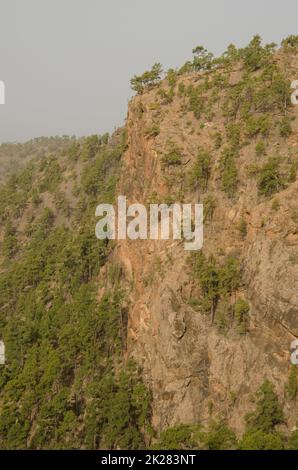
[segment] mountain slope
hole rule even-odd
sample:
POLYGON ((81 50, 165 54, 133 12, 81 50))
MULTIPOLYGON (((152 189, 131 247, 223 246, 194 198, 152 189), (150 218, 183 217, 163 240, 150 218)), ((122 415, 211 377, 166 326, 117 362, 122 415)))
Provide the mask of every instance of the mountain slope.
POLYGON ((162 81, 160 64, 131 82, 138 95, 130 101, 125 127, 111 136, 92 136, 82 139, 65 138, 53 149, 37 154, 34 144, 28 153, 29 165, 15 175, 7 176, 0 189, 0 334, 6 345, 6 363, 0 375, 0 448, 53 448, 124 449, 147 448, 297 448, 297 368, 289 366, 290 343, 298 334, 296 281, 298 276, 297 227, 298 107, 290 104, 291 82, 298 77, 297 37, 289 37, 278 51, 271 45, 263 46, 256 36, 246 48, 239 50, 232 46, 217 60, 201 47, 196 48, 193 62, 188 62, 179 70, 169 70, 162 81), (204 202, 204 244, 202 252, 185 252, 182 241, 119 240, 101 242, 95 238, 95 208, 100 203, 114 203, 116 195, 126 195, 129 203, 204 202))
POLYGON ((144 444, 144 428, 149 415, 148 392, 139 379, 138 369, 131 363, 124 364, 122 352, 125 346, 123 331, 123 319, 125 315, 120 287, 117 283, 117 273, 111 272, 109 276, 114 282, 100 299, 98 295, 98 278, 101 267, 107 262, 112 247, 105 241, 99 242, 94 235, 94 208, 99 201, 112 202, 120 167, 120 161, 125 145, 123 132, 118 132, 112 138, 95 136, 73 142, 67 149, 62 149, 50 157, 32 160, 29 166, 17 176, 12 177, 1 189, 1 242, 0 303, 1 335, 6 347, 6 365, 1 369, 0 392, 0 447, 5 449, 18 448, 61 448, 138 447, 144 444))
POLYGON ((297 164, 298 108, 290 104, 290 84, 298 75, 297 49, 284 46, 279 52, 268 52, 270 47, 261 47, 256 37, 247 48, 240 52, 231 47, 214 69, 184 73, 170 71, 166 79, 142 91, 130 104, 127 121, 128 149, 124 156, 123 176, 120 180, 119 193, 127 195, 129 202, 205 202, 205 227, 203 255, 185 252, 179 242, 118 241, 117 257, 123 265, 129 287, 130 301, 128 328, 128 353, 143 366, 146 379, 153 393, 153 424, 159 430, 178 423, 206 422, 223 416, 235 430, 244 431, 244 416, 252 409, 251 399, 266 378, 273 382, 280 398, 284 403, 289 427, 295 426, 298 417, 295 399, 288 401, 285 388, 293 371, 289 363, 290 343, 298 334, 297 312, 298 300, 296 287, 298 278, 297 253, 297 164), (212 268, 216 273, 218 286, 210 276, 212 268), (236 285, 228 286, 228 275, 236 285), (174 151, 177 159, 171 160, 174 151))

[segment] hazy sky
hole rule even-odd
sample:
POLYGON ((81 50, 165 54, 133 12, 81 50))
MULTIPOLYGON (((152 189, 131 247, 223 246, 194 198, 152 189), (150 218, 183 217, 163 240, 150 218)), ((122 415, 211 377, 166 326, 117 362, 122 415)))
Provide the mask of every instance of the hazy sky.
POLYGON ((223 52, 231 41, 238 46, 246 45, 254 34, 260 33, 266 42, 278 41, 290 34, 298 34, 298 0, 128 0, 0 0, 0 79, 6 84, 6 105, 0 105, 0 141, 22 140, 42 135, 73 134, 78 136, 109 131, 122 124, 126 113, 127 102, 131 95, 129 83, 131 77, 151 67, 154 62, 161 62, 165 68, 180 66, 192 56, 191 51, 194 46, 201 44, 217 54, 223 52))

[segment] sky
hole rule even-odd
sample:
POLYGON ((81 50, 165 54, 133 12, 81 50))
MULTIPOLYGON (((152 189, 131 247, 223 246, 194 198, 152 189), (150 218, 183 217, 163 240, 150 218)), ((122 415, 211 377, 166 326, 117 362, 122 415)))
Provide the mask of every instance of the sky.
POLYGON ((265 42, 278 42, 290 34, 298 34, 298 0, 288 0, 130 0, 0 0, 0 80, 4 81, 6 104, 0 104, 0 141, 23 141, 34 137, 65 134, 79 136, 112 131, 124 122, 128 101, 132 95, 129 84, 132 76, 150 68, 156 62, 161 62, 165 69, 180 66, 192 57, 192 48, 202 44, 217 55, 222 53, 231 42, 240 47, 246 45, 254 34, 260 33, 265 42))

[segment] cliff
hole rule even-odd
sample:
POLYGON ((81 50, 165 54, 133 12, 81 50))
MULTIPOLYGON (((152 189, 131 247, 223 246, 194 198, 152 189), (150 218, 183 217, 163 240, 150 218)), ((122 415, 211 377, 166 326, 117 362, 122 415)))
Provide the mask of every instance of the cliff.
POLYGON ((239 50, 232 46, 217 60, 201 47, 195 48, 195 59, 178 70, 169 70, 162 80, 160 64, 131 81, 137 94, 130 102, 125 126, 111 135, 95 135, 84 138, 41 138, 22 144, 3 144, 0 149, 1 178, 0 191, 0 338, 5 344, 5 360, 0 377, 0 448, 5 449, 182 449, 297 449, 298 391, 297 367, 290 364, 291 341, 298 336, 297 310, 298 246, 298 119, 298 106, 291 102, 291 83, 298 78, 298 36, 286 38, 278 51, 271 45, 263 45, 257 35, 246 48, 239 50), (95 210, 99 203, 114 204, 118 195, 126 195, 128 203, 204 203, 204 243, 201 251, 184 251, 184 240, 97 240, 94 231, 97 221, 95 210))
POLYGON ((298 419, 296 403, 285 400, 285 391, 290 369, 290 343, 298 334, 298 296, 296 287, 298 278, 298 184, 296 180, 298 121, 298 108, 289 103, 286 109, 279 105, 277 96, 265 95, 280 74, 288 84, 298 76, 298 56, 280 51, 269 62, 276 70, 270 78, 262 68, 248 73, 242 62, 211 71, 191 73, 162 81, 158 86, 135 97, 130 103, 126 123, 128 148, 124 155, 118 194, 127 196, 129 202, 204 202, 209 195, 216 201, 211 220, 205 219, 203 254, 212 255, 220 262, 230 255, 238 258, 241 268, 242 282, 233 295, 235 299, 244 298, 249 302, 249 317, 246 334, 239 334, 234 321, 218 307, 214 323, 209 315, 194 307, 193 299, 200 299, 200 289, 194 278, 190 263, 195 253, 184 251, 183 244, 176 241, 117 241, 115 260, 122 265, 129 301, 127 357, 134 357, 143 369, 145 379, 153 393, 153 426, 159 430, 178 423, 210 422, 210 418, 223 416, 233 428, 243 431, 245 413, 251 410, 253 397, 266 377, 273 382, 280 398, 285 404, 289 427, 293 427, 298 419), (280 171, 284 184, 262 196, 259 171, 273 155, 280 159, 280 171), (211 156, 211 172, 206 188, 199 184, 194 190, 188 183, 200 148, 211 156), (227 161, 222 169, 222 156, 226 147, 236 149, 237 184, 230 195, 224 190, 223 181, 227 161), (177 165, 166 165, 164 160, 170 146, 180 150, 181 162, 177 165), (271 121, 265 131, 248 129, 250 121, 265 116, 271 121), (279 126, 286 116, 291 122, 292 131, 283 137, 279 126), (258 142, 262 142, 264 150, 258 153, 258 142), (294 168, 294 177, 288 176, 294 168))

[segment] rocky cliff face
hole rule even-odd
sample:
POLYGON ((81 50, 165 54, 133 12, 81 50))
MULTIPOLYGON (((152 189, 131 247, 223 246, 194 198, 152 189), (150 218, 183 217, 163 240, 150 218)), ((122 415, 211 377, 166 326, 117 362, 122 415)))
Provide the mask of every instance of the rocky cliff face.
POLYGON ((7 449, 134 449, 155 447, 159 449, 262 449, 297 448, 297 432, 290 433, 297 424, 298 370, 290 365, 290 343, 298 334, 297 310, 298 244, 298 146, 298 106, 291 104, 291 82, 298 78, 298 37, 289 37, 277 53, 256 38, 241 52, 231 46, 222 58, 215 61, 199 47, 194 63, 188 63, 178 72, 168 71, 166 79, 159 81, 160 65, 132 81, 138 94, 130 103, 125 127, 110 137, 93 135, 85 138, 38 139, 26 144, 5 144, 0 150, 3 159, 30 159, 30 164, 0 185, 0 333, 5 345, 6 362, 0 377, 0 448, 7 449), (94 228, 98 220, 94 209, 101 203, 115 203, 115 193, 127 196, 128 203, 204 203, 204 244, 202 251, 184 251, 184 240, 119 240, 110 242, 95 239, 94 228), (201 424, 205 426, 184 426, 161 433, 165 429, 179 423, 201 424), (245 426, 244 416, 252 410, 254 418, 245 426), (226 421, 242 440, 237 443, 233 432, 224 425, 226 421), (281 403, 281 408, 271 385, 265 379, 273 382, 281 403), (252 403, 262 383, 262 396, 252 403), (141 380, 141 373, 152 394, 141 380))
MULTIPOLYGON (((295 402, 285 401, 285 386, 288 380, 290 364, 290 343, 298 334, 298 197, 298 184, 295 175, 288 179, 288 168, 296 165, 298 126, 298 107, 288 105, 287 116, 291 119, 292 133, 281 137, 278 123, 286 112, 273 107, 269 113, 272 118, 270 129, 263 138, 266 148, 263 156, 256 156, 256 146, 261 137, 249 135, 241 116, 231 119, 225 112, 229 104, 229 98, 246 79, 243 65, 238 63, 228 70, 224 70, 178 76, 174 85, 165 79, 159 86, 136 97, 130 103, 127 119, 128 148, 124 156, 124 166, 117 193, 127 196, 129 203, 136 202, 142 203, 175 201, 188 202, 201 202, 210 193, 216 200, 212 221, 205 221, 203 252, 220 260, 230 254, 235 255, 241 263, 242 283, 235 293, 235 298, 245 297, 250 303, 248 332, 242 336, 233 325, 223 331, 210 317, 193 306, 191 299, 200 297, 200 291, 194 279, 189 260, 194 254, 183 250, 183 243, 176 241, 118 241, 113 258, 121 264, 129 300, 127 357, 134 357, 143 368, 144 376, 153 393, 153 426, 159 430, 178 423, 206 422, 215 417, 224 416, 230 425, 240 432, 243 428, 245 414, 250 411, 255 393, 265 378, 272 380, 285 407, 289 427, 294 427, 298 417, 295 402), (240 129, 238 136, 239 152, 236 162, 238 186, 231 198, 222 190, 221 157, 225 145, 230 145, 228 128, 231 123, 237 123, 240 129), (280 172, 286 182, 275 195, 262 196, 258 190, 257 170, 276 154, 282 159, 280 172), (188 185, 188 177, 197 155, 198 146, 212 154, 212 168, 207 190, 199 186, 195 190, 188 185), (167 166, 163 163, 168 146, 173 144, 182 151, 180 166, 167 166), (192 88, 201 87, 205 110, 197 118, 191 105, 192 88), (222 137, 222 145, 214 145, 215 135, 222 137), (218 86, 216 80, 220 76, 225 84, 218 86), (238 227, 242 224, 245 228, 242 234, 238 227)), ((290 81, 298 77, 298 61, 296 55, 279 53, 274 58, 274 63, 290 81)), ((258 80, 261 71, 250 74, 250 81, 258 80)), ((255 108, 251 113, 256 118, 263 114, 255 108)))

